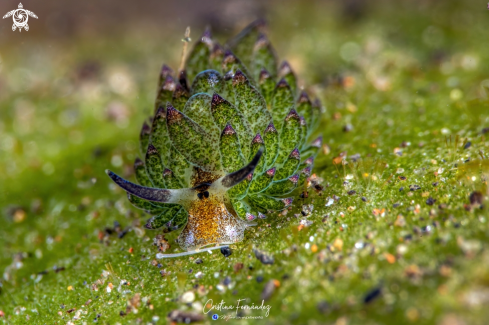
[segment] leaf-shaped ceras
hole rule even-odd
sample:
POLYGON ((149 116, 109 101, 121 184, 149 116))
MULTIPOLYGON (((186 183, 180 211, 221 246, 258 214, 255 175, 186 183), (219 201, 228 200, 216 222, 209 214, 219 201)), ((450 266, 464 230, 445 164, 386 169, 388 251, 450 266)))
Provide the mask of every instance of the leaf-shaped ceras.
POLYGON ((192 164, 199 167, 205 171, 219 171, 221 167, 219 150, 218 146, 218 142, 212 141, 212 137, 199 125, 185 115, 174 108, 169 104, 167 107, 167 121, 168 129, 173 146, 192 164))
POLYGON ((213 244, 220 245, 241 241, 251 220, 264 218, 271 213, 285 209, 292 204, 295 191, 311 174, 314 159, 321 145, 321 137, 310 143, 309 136, 313 134, 321 116, 320 103, 312 101, 303 90, 299 94, 296 75, 286 61, 279 66, 274 50, 265 34, 265 25, 262 20, 252 24, 227 44, 226 49, 213 40, 209 30, 205 31, 188 55, 183 69, 174 74, 172 69, 164 65, 159 75, 154 115, 144 122, 140 135, 140 156, 133 165, 138 185, 123 179, 112 172, 107 172, 113 181, 126 191, 131 204, 152 216, 145 225, 149 229, 165 228, 172 230, 183 228, 177 240, 181 248, 188 251, 213 244))

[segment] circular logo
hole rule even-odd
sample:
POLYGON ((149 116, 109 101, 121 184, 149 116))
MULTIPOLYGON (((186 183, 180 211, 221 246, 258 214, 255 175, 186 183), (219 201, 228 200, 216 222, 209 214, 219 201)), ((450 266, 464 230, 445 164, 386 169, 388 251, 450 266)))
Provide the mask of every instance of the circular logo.
POLYGON ((213 320, 217 320, 219 317, 219 315, 217 314, 213 314, 212 317, 213 320))
POLYGON ((14 24, 18 27, 24 27, 26 24, 27 26, 28 16, 25 10, 21 9, 17 9, 13 15, 14 24))

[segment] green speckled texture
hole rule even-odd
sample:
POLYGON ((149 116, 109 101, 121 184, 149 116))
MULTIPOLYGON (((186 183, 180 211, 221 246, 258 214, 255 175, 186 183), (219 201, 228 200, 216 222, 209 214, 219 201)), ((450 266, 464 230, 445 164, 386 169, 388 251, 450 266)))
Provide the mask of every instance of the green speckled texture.
POLYGON ((271 185, 265 192, 265 194, 272 196, 281 196, 287 194, 291 192, 297 187, 298 183, 299 175, 293 175, 291 177, 274 182, 271 185))
POLYGON ((291 152, 281 167, 277 169, 276 176, 275 180, 281 180, 286 178, 290 176, 295 173, 299 166, 300 162, 300 154, 299 150, 296 148, 291 151, 291 152))
POLYGON ((203 129, 200 125, 193 121, 184 114, 178 111, 169 105, 167 108, 167 122, 168 130, 172 144, 188 162, 193 165, 198 166, 207 171, 219 171, 221 168, 219 149, 217 139, 203 129))
POLYGON ((294 95, 289 85, 284 81, 286 80, 281 80, 275 87, 272 94, 271 101, 271 108, 273 119, 277 124, 277 126, 281 127, 285 118, 290 111, 295 108, 294 101, 294 95))
POLYGON ((300 117, 295 110, 292 109, 286 117, 283 123, 283 127, 279 135, 279 153, 277 158, 275 164, 279 166, 285 164, 293 150, 297 149, 301 141, 302 135, 303 130, 300 125, 300 117))
MULTIPOLYGON (((165 106, 160 106, 157 111, 153 119, 152 124, 151 135, 150 133, 149 143, 154 146, 160 155, 161 161, 164 166, 169 164, 170 158, 170 150, 167 150, 171 144, 168 132, 166 117, 166 113, 165 108, 166 104, 165 102, 165 106)), ((144 143, 141 143, 141 146, 144 146, 144 143)))
POLYGON ((273 180, 273 178, 275 174, 275 168, 273 168, 253 179, 249 189, 250 193, 258 193, 263 191, 269 187, 273 180))
POLYGON ((145 159, 145 165, 147 174, 150 180, 154 187, 159 188, 167 188, 163 179, 163 172, 164 168, 160 156, 160 154, 153 145, 149 145, 148 148, 145 159))
POLYGON ((252 131, 247 120, 245 118, 242 113, 239 112, 234 105, 217 94, 214 94, 211 109, 214 120, 218 127, 222 129, 228 124, 236 130, 243 154, 247 157, 250 150, 250 146, 253 136, 252 131))
MULTIPOLYGON (((219 72, 215 70, 206 70, 199 73, 193 80, 191 89, 193 94, 204 93, 211 95, 216 92, 218 93, 222 93, 224 85, 223 79, 219 72)), ((210 67, 209 63, 206 67, 210 67)))
POLYGON ((222 158, 222 165, 225 172, 230 173, 239 169, 246 164, 247 161, 243 155, 237 134, 230 124, 225 126, 222 132, 219 145, 222 158))
POLYGON ((267 105, 261 93, 253 86, 251 84, 248 78, 239 70, 234 74, 233 81, 233 87, 235 94, 235 105, 238 110, 246 119, 249 123, 252 131, 255 134, 263 132, 270 122, 272 122, 272 118, 270 112, 267 108, 267 105))
POLYGON ((212 115, 210 108, 211 104, 212 97, 206 93, 199 93, 192 96, 186 104, 183 113, 200 126, 208 135, 210 140, 217 143, 219 140, 220 130, 214 121, 212 115))

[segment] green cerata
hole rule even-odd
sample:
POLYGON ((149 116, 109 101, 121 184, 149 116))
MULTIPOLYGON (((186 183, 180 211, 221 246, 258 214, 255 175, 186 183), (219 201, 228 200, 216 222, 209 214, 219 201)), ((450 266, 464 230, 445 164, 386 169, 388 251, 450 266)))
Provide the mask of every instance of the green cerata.
POLYGON ((266 218, 267 214, 285 209, 292 204, 291 193, 310 176, 314 160, 321 146, 321 137, 308 142, 321 117, 321 106, 318 100, 311 101, 306 92, 299 89, 295 75, 287 62, 278 65, 277 57, 265 33, 264 21, 255 21, 223 47, 206 31, 186 57, 184 68, 174 75, 172 70, 164 64, 160 74, 154 115, 144 122, 140 135, 140 152, 143 159, 136 159, 134 166, 137 184, 128 181, 110 171, 106 171, 112 180, 127 192, 128 199, 136 207, 152 215, 145 227, 152 230, 165 227, 169 230, 183 229, 176 240, 185 253, 164 256, 181 256, 238 242, 243 239, 246 228, 255 225, 254 218, 266 218))

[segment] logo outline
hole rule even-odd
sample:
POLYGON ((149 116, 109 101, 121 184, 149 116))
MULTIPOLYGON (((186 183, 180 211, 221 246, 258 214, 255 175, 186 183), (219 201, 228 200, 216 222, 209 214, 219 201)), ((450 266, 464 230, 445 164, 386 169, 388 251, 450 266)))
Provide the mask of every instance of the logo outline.
POLYGON ((10 11, 6 13, 3 17, 3 19, 7 18, 11 16, 13 17, 13 20, 12 31, 16 31, 14 30, 18 29, 20 33, 22 29, 29 30, 29 25, 27 24, 29 15, 30 16, 37 19, 38 19, 38 17, 34 12, 24 9, 22 3, 19 3, 18 8, 10 11))

